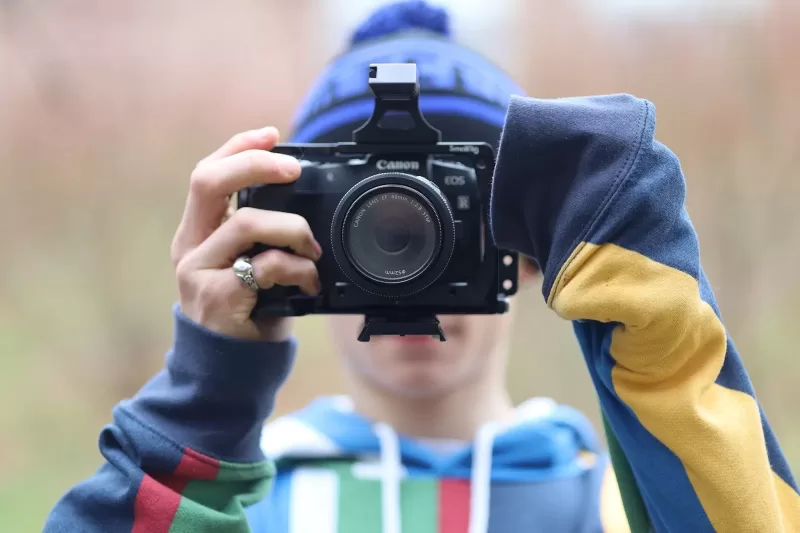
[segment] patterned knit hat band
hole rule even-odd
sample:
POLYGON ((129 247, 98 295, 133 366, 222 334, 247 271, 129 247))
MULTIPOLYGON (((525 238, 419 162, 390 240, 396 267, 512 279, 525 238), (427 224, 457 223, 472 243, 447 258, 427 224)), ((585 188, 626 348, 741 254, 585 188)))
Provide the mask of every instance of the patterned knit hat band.
POLYGON ((392 4, 378 10, 355 31, 349 50, 331 63, 316 81, 295 116, 291 142, 339 142, 351 140, 351 133, 371 116, 375 100, 368 85, 368 68, 371 63, 396 63, 413 62, 417 64, 421 91, 420 107, 427 120, 441 131, 445 141, 482 141, 496 145, 499 139, 509 99, 512 94, 524 95, 521 88, 504 72, 482 56, 449 40, 449 22, 446 12, 419 1, 392 4))

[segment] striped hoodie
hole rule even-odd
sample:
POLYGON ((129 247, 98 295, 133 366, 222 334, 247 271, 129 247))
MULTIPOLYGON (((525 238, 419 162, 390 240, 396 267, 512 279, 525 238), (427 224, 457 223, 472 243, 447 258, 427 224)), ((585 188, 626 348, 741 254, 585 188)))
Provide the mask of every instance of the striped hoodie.
POLYGON ((626 527, 604 530, 600 515, 608 522, 622 515, 615 486, 606 479, 608 462, 588 421, 579 412, 544 398, 531 399, 517 407, 515 419, 503 426, 488 424, 479 430, 472 444, 446 443, 441 451, 429 443, 398 435, 385 424, 372 424, 354 412, 347 397, 321 398, 296 414, 280 418, 267 427, 261 439, 266 456, 276 462, 278 474, 270 496, 247 510, 253 531, 339 533, 400 532, 431 533, 495 533, 568 531, 572 532, 627 531, 626 527), (600 495, 605 480, 606 493, 600 495))
MULTIPOLYGON (((632 532, 638 533, 800 533, 799 489, 723 321, 701 263, 698 239, 685 208, 685 180, 677 157, 655 138, 655 112, 651 103, 626 95, 550 100, 513 97, 508 110, 492 186, 491 229, 498 244, 534 256, 543 271, 543 297, 555 314, 571 322, 602 408, 612 460, 632 532)), ((296 342, 251 342, 222 337, 191 323, 176 310, 176 337, 163 369, 132 398, 119 403, 98 442, 105 461, 96 474, 69 490, 56 505, 46 523, 44 533, 264 533, 341 531, 481 533, 602 531, 599 489, 604 458, 583 420, 572 411, 538 401, 522 408, 514 426, 482 428, 472 445, 444 460, 381 425, 371 426, 333 400, 322 400, 264 430, 276 393, 291 369, 296 342)))

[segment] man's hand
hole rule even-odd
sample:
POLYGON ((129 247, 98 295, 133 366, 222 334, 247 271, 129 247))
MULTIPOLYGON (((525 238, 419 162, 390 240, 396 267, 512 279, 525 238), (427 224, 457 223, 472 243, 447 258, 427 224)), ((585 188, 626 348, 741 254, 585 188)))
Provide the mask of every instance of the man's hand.
POLYGON ((237 134, 215 152, 198 163, 192 175, 184 213, 171 245, 171 255, 177 278, 181 310, 188 318, 209 329, 224 335, 245 339, 279 341, 289 336, 291 325, 288 318, 276 318, 263 323, 256 323, 249 318, 258 295, 235 275, 232 266, 237 257, 256 243, 290 248, 294 255, 273 248, 252 258, 254 276, 260 288, 266 289, 275 285, 298 286, 305 294, 314 295, 321 289, 315 263, 321 255, 321 247, 314 238, 306 220, 295 214, 244 208, 238 210, 226 219, 229 196, 244 188, 258 184, 292 182, 300 176, 300 165, 294 157, 268 152, 277 144, 278 132, 274 127, 237 134))

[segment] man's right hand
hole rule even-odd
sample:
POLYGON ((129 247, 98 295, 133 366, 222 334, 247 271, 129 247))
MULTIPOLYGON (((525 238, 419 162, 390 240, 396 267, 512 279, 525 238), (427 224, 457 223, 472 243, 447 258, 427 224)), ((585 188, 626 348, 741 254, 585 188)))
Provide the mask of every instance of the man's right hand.
POLYGON ((181 313, 201 325, 222 335, 251 340, 281 341, 289 336, 291 325, 289 318, 278 318, 256 323, 250 317, 258 295, 235 275, 232 266, 237 257, 256 243, 291 248, 293 254, 273 248, 252 258, 255 280, 260 288, 267 289, 275 285, 298 286, 305 294, 316 295, 321 288, 315 263, 321 255, 321 247, 314 238, 306 220, 295 214, 246 208, 239 209, 226 219, 229 196, 248 186, 269 183, 290 183, 300 176, 300 165, 294 157, 270 152, 278 140, 278 132, 274 127, 237 134, 216 151, 198 163, 192 175, 184 213, 171 245, 171 255, 177 278, 181 313))

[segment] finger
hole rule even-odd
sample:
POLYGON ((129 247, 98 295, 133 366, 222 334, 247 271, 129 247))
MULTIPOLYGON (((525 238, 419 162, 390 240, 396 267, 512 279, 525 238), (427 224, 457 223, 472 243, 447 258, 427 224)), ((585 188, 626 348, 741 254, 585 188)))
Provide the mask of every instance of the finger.
POLYGON ((272 249, 257 255, 252 261, 254 276, 260 289, 268 289, 276 285, 287 286, 297 286, 307 295, 316 296, 319 292, 321 287, 316 266, 312 260, 285 252, 277 249, 272 249))
MULTIPOLYGON (((192 226, 193 220, 189 215, 191 210, 196 209, 196 203, 187 198, 187 204, 181 221, 172 242, 171 253, 174 267, 178 264, 188 251, 204 240, 219 224, 224 216, 227 209, 223 210, 219 201, 209 203, 218 204, 208 210, 207 223, 208 227, 192 226), (221 211, 220 217, 216 215, 221 211)), ((199 162, 192 176, 192 183, 203 168, 209 163, 249 150, 271 150, 279 140, 279 131, 273 127, 267 127, 257 130, 252 130, 236 134, 214 152, 199 162)))
POLYGON ((271 183, 287 183, 295 180, 300 174, 300 163, 291 156, 273 153, 262 150, 247 150, 222 159, 207 162, 198 166, 193 174, 184 214, 175 237, 173 253, 173 261, 178 261, 189 251, 201 243, 219 227, 228 209, 228 197, 242 189, 258 184, 271 183))
POLYGON ((202 160, 201 163, 218 160, 243 151, 254 149, 271 150, 279 140, 279 131, 274 127, 269 126, 261 129, 242 132, 238 133, 225 142, 222 146, 202 160))
POLYGON ((290 183, 299 177, 301 168, 297 159, 289 155, 256 149, 252 149, 236 153, 225 158, 207 162, 197 167, 191 178, 189 198, 199 201, 225 201, 229 195, 251 186, 270 183, 290 183))
POLYGON ((322 249, 315 239, 307 222, 304 218, 296 214, 262 210, 251 208, 243 208, 238 210, 189 255, 186 259, 195 269, 224 268, 230 266, 236 257, 256 244, 264 244, 278 248, 287 247, 297 254, 315 261, 319 259, 322 249))
MULTIPOLYGON (((316 266, 312 261, 277 249, 271 249, 252 258, 253 274, 260 289, 267 290, 277 285, 286 286, 297 286, 303 293, 313 296, 319 294, 321 287, 316 266)), ((232 267, 220 270, 209 272, 210 276, 204 278, 204 289, 193 289, 203 291, 206 306, 212 306, 220 312, 234 313, 243 306, 247 308, 248 315, 256 301, 256 294, 233 272, 232 267)))

